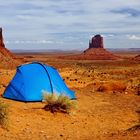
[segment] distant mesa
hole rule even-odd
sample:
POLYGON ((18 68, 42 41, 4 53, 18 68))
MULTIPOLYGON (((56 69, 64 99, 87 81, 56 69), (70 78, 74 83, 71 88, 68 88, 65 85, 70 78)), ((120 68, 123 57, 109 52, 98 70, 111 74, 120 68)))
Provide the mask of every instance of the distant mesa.
POLYGON ((89 40, 89 46, 87 50, 86 48, 85 52, 84 50, 82 54, 76 55, 66 56, 64 57, 68 59, 81 60, 115 60, 120 59, 119 57, 108 51, 104 48, 104 46, 103 37, 100 35, 98 34, 96 35, 89 40))
POLYGON ((15 55, 10 52, 5 46, 2 33, 2 28, 0 28, 0 68, 12 68, 19 64, 19 61, 14 58, 16 58, 15 55))
POLYGON ((91 60, 115 60, 119 58, 113 54, 105 49, 104 50, 104 46, 103 37, 100 35, 95 35, 89 42, 89 48, 84 51, 81 57, 84 59, 91 60))

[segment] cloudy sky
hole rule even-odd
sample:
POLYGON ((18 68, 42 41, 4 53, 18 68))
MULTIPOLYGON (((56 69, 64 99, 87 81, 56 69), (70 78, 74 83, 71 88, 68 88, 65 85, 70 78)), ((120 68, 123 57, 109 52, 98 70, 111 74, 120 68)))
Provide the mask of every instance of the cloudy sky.
POLYGON ((140 48, 140 0, 0 0, 0 25, 3 29, 3 33, 5 42, 7 48, 12 49, 63 49, 67 50, 78 49, 84 49, 88 47, 88 42, 91 37, 97 34, 100 34, 104 36, 105 46, 107 48, 140 48))

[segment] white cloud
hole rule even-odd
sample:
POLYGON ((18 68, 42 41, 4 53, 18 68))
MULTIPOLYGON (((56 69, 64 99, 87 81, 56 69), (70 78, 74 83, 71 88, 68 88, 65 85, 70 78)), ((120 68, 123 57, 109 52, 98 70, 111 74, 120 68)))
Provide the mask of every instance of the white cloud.
MULTIPOLYGON (((27 1, 21 0, 20 1, 16 0, 12 3, 10 2, 6 2, 3 0, 3 5, 5 5, 5 12, 1 11, 3 13, 4 19, 8 20, 11 19, 10 25, 14 23, 18 24, 17 28, 19 29, 25 26, 30 28, 34 27, 34 30, 40 29, 40 32, 45 28, 46 33, 55 32, 71 32, 71 31, 75 32, 84 31, 107 32, 125 32, 136 31, 136 33, 139 26, 139 22, 140 18, 139 17, 135 18, 129 18, 126 16, 128 15, 123 13, 117 14, 109 11, 113 10, 118 9, 125 7, 130 7, 137 10, 140 5, 140 4, 139 0, 126 0, 128 1, 117 0, 111 1, 113 0, 106 0, 106 2, 103 1, 105 0, 77 0, 73 1, 61 0, 59 3, 54 0, 47 0, 49 1, 40 0, 39 2, 35 0, 35 1, 31 0, 27 1)), ((5 23, 6 24, 9 22, 5 23)))
POLYGON ((130 38, 128 39, 133 40, 140 40, 140 36, 133 35, 128 37, 130 38))
MULTIPOLYGON (((126 1, 120 0, 69 0, 71 1, 65 0, 60 0, 59 2, 56 0, 15 0, 9 1, 1 0, 0 7, 0 18, 1 16, 0 25, 4 28, 5 36, 6 40, 17 40, 16 44, 20 43, 29 44, 35 43, 42 44, 49 44, 53 43, 65 45, 68 41, 76 44, 77 41, 87 43, 89 39, 90 35, 101 34, 107 39, 112 39, 116 37, 116 34, 131 34, 131 35, 135 34, 140 35, 140 23, 139 25, 140 18, 139 14, 140 10, 140 0, 128 0, 126 1), (57 33, 66 33, 61 36, 57 33), (79 36, 74 36, 74 34, 78 34, 79 36), (31 40, 38 40, 36 42, 31 40), (24 40, 19 42, 18 40, 24 40), (81 32, 81 37, 79 34, 81 32), (64 43, 57 43, 62 42, 64 43), (134 16, 137 15, 137 17, 134 16), (71 33, 71 35, 68 34, 71 33)), ((139 40, 139 36, 132 36, 127 40, 139 40)), ((6 42, 9 46, 11 43, 6 42)), ((117 46, 117 40, 116 43, 117 46)))
POLYGON ((5 41, 5 44, 53 44, 54 42, 50 40, 16 40, 8 41, 9 40, 5 41))
POLYGON ((42 44, 52 44, 53 42, 54 41, 46 40, 37 40, 39 41, 34 41, 35 43, 42 44))

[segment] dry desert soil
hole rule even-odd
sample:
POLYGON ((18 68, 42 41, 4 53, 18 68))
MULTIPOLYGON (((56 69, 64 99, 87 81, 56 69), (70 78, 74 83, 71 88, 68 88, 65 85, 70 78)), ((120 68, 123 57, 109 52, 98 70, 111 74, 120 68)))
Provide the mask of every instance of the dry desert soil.
MULTIPOLYGON (((31 103, 27 103, 10 100, 0 97, 0 100, 9 105, 8 110, 9 108, 9 125, 7 130, 0 127, 0 140, 76 140, 74 139, 81 140, 140 140, 140 98, 139 94, 140 90, 140 62, 129 59, 129 55, 127 54, 119 54, 124 57, 127 55, 127 59, 123 60, 115 61, 92 61, 88 60, 86 61, 57 59, 58 55, 54 54, 18 54, 17 57, 24 58, 24 62, 39 61, 57 68, 57 69, 69 88, 75 91, 77 99, 77 109, 72 110, 71 114, 55 113, 53 114, 42 109, 44 106, 44 104, 40 102, 31 103)), ((2 95, 4 90, 14 75, 17 69, 0 69, 0 95, 2 95)))

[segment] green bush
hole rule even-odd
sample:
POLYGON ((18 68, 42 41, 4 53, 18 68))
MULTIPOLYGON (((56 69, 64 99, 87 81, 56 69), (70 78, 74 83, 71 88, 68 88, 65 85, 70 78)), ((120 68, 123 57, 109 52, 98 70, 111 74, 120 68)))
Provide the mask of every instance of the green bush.
POLYGON ((72 109, 74 109, 76 106, 76 101, 72 100, 71 100, 67 97, 62 94, 61 93, 58 97, 54 92, 53 94, 47 93, 44 91, 43 94, 43 101, 46 105, 45 104, 44 109, 47 111, 51 111, 52 113, 57 112, 70 113, 72 109))
POLYGON ((0 102, 0 126, 3 126, 1 127, 7 128, 8 122, 8 105, 4 103, 1 101, 0 102))

